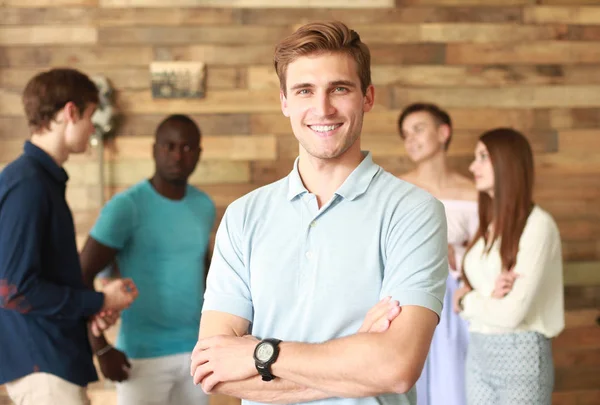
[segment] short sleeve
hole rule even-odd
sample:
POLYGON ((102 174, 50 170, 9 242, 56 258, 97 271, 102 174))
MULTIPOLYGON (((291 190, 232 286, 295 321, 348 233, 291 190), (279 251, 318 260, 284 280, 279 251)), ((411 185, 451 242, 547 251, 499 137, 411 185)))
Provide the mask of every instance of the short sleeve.
POLYGON ((422 306, 431 310, 440 316, 442 310, 446 280, 448 276, 447 241, 447 226, 445 213, 443 205, 437 200, 431 198, 414 208, 393 224, 387 238, 385 252, 386 259, 381 297, 390 296, 399 301, 401 306, 410 305, 422 306))
POLYGON ((90 236, 97 241, 105 245, 114 249, 122 249, 127 243, 133 232, 136 220, 136 210, 134 202, 126 195, 122 194, 118 194, 111 199, 103 208, 95 224, 90 233, 90 236))
POLYGON ((250 278, 249 269, 245 262, 242 245, 243 238, 241 228, 243 221, 242 213, 235 209, 234 205, 230 205, 226 211, 216 233, 215 246, 207 279, 207 285, 204 298, 203 311, 211 310, 229 313, 246 319, 252 323, 253 317, 253 306, 250 289, 250 278))

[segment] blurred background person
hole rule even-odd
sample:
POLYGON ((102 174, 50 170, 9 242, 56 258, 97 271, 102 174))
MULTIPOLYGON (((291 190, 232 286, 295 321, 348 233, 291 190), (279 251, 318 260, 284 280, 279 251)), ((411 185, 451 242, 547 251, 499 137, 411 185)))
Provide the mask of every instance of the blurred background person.
POLYGON ((559 334, 565 326, 564 313, 562 254, 559 230, 552 216, 533 201, 534 166, 532 150, 528 141, 521 133, 511 129, 501 128, 483 133, 475 149, 475 159, 470 167, 479 195, 479 229, 464 258, 464 273, 467 283, 454 293, 454 309, 470 322, 470 342, 467 359, 466 382, 468 404, 511 405, 551 405, 554 377, 551 339, 559 334))
POLYGON ((139 288, 139 299, 123 314, 115 349, 103 336, 90 336, 102 372, 106 378, 117 382, 117 402, 121 405, 200 405, 209 403, 207 397, 202 390, 195 387, 189 377, 191 352, 197 340, 206 276, 208 268, 210 239, 216 216, 214 203, 206 193, 189 184, 189 178, 196 168, 202 151, 200 130, 195 122, 186 115, 173 115, 164 119, 156 129, 152 155, 155 163, 155 171, 151 178, 143 180, 112 198, 102 210, 81 252, 81 260, 86 284, 91 286, 97 274, 116 260, 118 271, 123 277, 131 277, 139 288))
POLYGON ((450 116, 436 105, 424 103, 415 103, 407 107, 401 114, 398 121, 398 128, 409 157, 416 166, 413 170, 402 175, 402 179, 412 183, 428 191, 444 204, 448 226, 448 250, 449 274, 447 280, 444 307, 440 321, 436 329, 425 366, 417 384, 417 400, 419 405, 462 405, 466 404, 464 375, 468 335, 467 323, 452 311, 452 297, 460 282, 462 258, 467 245, 478 228, 477 194, 472 181, 449 167, 447 156, 447 152, 452 136, 452 124, 450 116))

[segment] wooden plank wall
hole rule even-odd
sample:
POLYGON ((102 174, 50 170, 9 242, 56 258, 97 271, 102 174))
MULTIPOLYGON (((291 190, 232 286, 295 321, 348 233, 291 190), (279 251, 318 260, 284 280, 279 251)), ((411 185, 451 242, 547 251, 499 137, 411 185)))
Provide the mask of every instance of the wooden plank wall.
MULTIPOLYGON (((187 113, 197 120, 204 134, 204 155, 192 181, 212 195, 222 213, 227 204, 248 191, 286 175, 298 150, 288 124, 279 111, 277 80, 270 63, 275 42, 301 24, 313 20, 335 18, 349 23, 371 47, 377 106, 365 119, 363 146, 373 151, 377 163, 397 174, 411 167, 396 132, 396 118, 401 108, 414 101, 433 101, 448 109, 456 125, 450 152, 453 165, 465 173, 479 133, 494 126, 511 126, 523 131, 531 139, 536 155, 537 183, 536 200, 554 215, 560 227, 566 263, 568 329, 555 341, 556 369, 555 404, 600 404, 600 329, 596 323, 600 312, 600 212, 597 207, 600 193, 600 6, 597 0, 275 0, 0 0, 0 168, 19 154, 27 132, 20 103, 20 93, 30 76, 50 66, 74 66, 90 74, 105 74, 118 90, 118 102, 125 119, 116 141, 109 143, 105 154, 108 196, 152 174, 150 151, 154 127, 167 113, 187 113), (202 100, 152 100, 149 89, 149 63, 174 60, 207 62, 207 97, 202 100)), ((66 164, 71 177, 68 193, 81 243, 97 216, 100 205, 96 157, 93 152, 73 158, 66 164)), ((114 401, 112 390, 95 392, 95 404, 114 401)), ((222 405, 226 399, 219 398, 214 401, 222 405)))

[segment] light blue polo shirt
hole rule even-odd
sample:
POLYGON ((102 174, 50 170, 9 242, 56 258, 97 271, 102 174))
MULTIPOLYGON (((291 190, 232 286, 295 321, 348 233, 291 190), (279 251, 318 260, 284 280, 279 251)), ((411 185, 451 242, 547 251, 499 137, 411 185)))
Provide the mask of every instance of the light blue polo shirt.
POLYGON ((201 298, 204 290, 205 268, 205 258, 215 220, 215 207, 208 195, 188 184, 183 200, 169 200, 158 193, 147 179, 114 196, 104 207, 89 235, 102 244, 118 249, 117 260, 121 276, 133 278, 139 292, 138 297, 129 308, 122 312, 122 320, 115 346, 132 358, 150 358, 191 352, 197 340, 202 304, 201 298))
MULTIPOLYGON (((319 209, 315 195, 308 192, 301 181, 297 160, 291 173, 285 178, 247 194, 229 206, 219 227, 205 295, 203 310, 215 310, 243 317, 252 323, 252 334, 260 338, 272 337, 290 341, 321 342, 357 333, 368 310, 382 298, 389 295, 404 305, 418 305, 429 309, 440 315, 448 273, 446 220, 443 205, 428 193, 395 177, 374 163, 370 153, 365 153, 364 159, 335 193, 331 201, 319 209)), ((356 399, 334 398, 310 403, 334 405, 416 404, 415 388, 408 393, 356 399)))

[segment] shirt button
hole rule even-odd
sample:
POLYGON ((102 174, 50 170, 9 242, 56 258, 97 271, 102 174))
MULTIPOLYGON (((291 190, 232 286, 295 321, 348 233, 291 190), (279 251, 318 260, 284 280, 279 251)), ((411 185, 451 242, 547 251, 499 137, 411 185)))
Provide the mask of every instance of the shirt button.
POLYGON ((312 221, 310 224, 310 227, 314 228, 316 225, 316 221, 312 221))
POLYGON ((313 256, 312 252, 308 251, 308 253, 307 251, 305 255, 306 257, 306 258, 310 260, 313 256))

